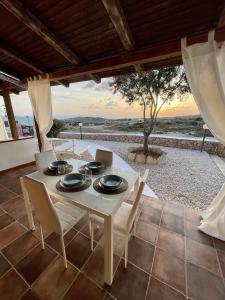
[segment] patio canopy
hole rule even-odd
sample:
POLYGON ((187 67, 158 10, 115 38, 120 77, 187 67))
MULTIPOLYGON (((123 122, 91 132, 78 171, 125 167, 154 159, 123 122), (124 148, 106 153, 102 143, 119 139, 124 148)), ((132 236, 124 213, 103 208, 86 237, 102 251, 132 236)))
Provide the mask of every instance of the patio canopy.
POLYGON ((26 89, 26 78, 39 74, 49 73, 51 84, 62 84, 68 87, 71 82, 85 81, 91 79, 99 83, 102 78, 135 71, 139 73, 156 67, 182 64, 180 43, 181 37, 188 36, 188 44, 207 41, 207 34, 210 29, 216 29, 215 40, 220 41, 225 39, 225 9, 224 0, 196 0, 192 1, 174 0, 150 0, 88 0, 66 0, 62 1, 56 0, 41 1, 37 0, 27 0, 23 1, 11 0, 1 0, 0 5, 0 93, 7 91, 17 93, 26 89))

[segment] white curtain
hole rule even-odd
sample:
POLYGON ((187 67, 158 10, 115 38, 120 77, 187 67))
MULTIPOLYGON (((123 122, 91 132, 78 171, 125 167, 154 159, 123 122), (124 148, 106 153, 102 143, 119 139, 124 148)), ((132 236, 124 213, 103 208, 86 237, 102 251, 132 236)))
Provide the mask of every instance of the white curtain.
MULTIPOLYGON (((202 116, 209 129, 220 142, 225 146, 225 42, 219 44, 214 39, 214 31, 209 32, 208 41, 204 43, 195 44, 190 46, 186 46, 186 38, 182 39, 181 43, 182 57, 187 77, 192 93, 202 116)), ((199 229, 206 233, 223 240, 225 240, 225 184, 206 211, 204 211, 202 215, 203 219, 199 229)))
POLYGON ((8 138, 8 137, 4 123, 1 113, 1 110, 0 112, 0 141, 7 140, 8 138))
POLYGON ((29 80, 28 83, 28 95, 29 95, 33 111, 36 121, 38 125, 41 139, 42 147, 41 152, 51 149, 51 145, 48 140, 46 136, 53 124, 52 115, 52 104, 51 93, 50 82, 48 78, 44 79, 39 79, 29 80))

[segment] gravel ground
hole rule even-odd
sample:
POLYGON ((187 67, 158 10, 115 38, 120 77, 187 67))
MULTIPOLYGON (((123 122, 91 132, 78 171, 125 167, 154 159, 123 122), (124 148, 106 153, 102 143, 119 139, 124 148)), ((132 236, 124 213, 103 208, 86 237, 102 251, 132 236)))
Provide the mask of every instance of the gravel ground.
MULTIPOLYGON (((207 152, 200 153, 199 151, 183 149, 160 147, 160 148, 168 153, 166 163, 162 165, 147 166, 150 168, 150 174, 147 182, 152 190, 153 190, 160 199, 177 202, 196 209, 205 209, 213 199, 225 181, 225 178, 221 172, 210 157, 207 152)), ((101 141, 92 141, 95 143, 107 147, 116 153, 125 160, 127 161, 126 157, 127 147, 138 146, 138 144, 125 143, 101 141)), ((143 173, 147 165, 129 162, 130 165, 136 170, 143 173)))

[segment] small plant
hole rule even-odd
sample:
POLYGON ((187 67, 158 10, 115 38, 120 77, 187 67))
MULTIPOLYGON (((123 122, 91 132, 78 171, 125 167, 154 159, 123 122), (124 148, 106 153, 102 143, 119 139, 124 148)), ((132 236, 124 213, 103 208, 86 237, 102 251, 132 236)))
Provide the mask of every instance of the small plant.
POLYGON ((64 130, 65 128, 65 127, 62 121, 58 120, 59 119, 54 119, 53 121, 53 125, 49 132, 48 131, 47 137, 52 138, 57 138, 60 132, 64 130))

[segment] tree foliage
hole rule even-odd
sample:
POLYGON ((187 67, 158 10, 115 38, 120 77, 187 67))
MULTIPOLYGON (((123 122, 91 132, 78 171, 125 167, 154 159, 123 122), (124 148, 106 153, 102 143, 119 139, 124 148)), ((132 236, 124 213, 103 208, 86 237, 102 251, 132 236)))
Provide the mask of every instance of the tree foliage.
POLYGON ((53 125, 49 132, 48 132, 47 136, 51 138, 57 138, 60 132, 65 129, 65 127, 62 121, 58 120, 59 119, 54 119, 53 121, 53 125))
POLYGON ((177 66, 173 67, 167 67, 158 69, 154 69, 145 73, 142 77, 136 73, 118 76, 113 78, 113 80, 110 84, 114 93, 119 92, 125 100, 130 105, 135 102, 139 103, 143 108, 144 140, 144 147, 147 152, 148 150, 148 138, 152 131, 157 120, 158 115, 165 103, 170 103, 175 97, 182 99, 184 95, 190 92, 190 89, 185 74, 183 66, 177 66))

